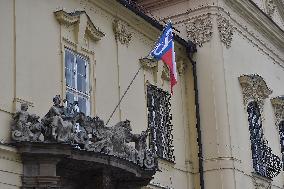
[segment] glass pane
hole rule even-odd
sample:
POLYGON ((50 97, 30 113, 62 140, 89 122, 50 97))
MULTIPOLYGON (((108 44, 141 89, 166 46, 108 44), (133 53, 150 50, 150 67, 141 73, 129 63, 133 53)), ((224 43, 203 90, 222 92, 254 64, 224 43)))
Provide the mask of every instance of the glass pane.
POLYGON ((67 113, 71 114, 72 112, 73 105, 74 101, 74 94, 73 94, 69 92, 66 93, 67 107, 67 113))
POLYGON ((80 112, 82 112, 86 114, 87 113, 86 110, 86 99, 81 97, 78 97, 78 104, 80 112))
POLYGON ((66 98, 69 104, 70 103, 74 103, 74 94, 73 94, 68 91, 66 94, 66 98))
POLYGON ((66 69, 65 68, 65 73, 66 85, 72 87, 72 72, 70 70, 66 69))
POLYGON ((74 56, 69 50, 65 50, 65 67, 70 70, 73 70, 74 68, 74 56))
POLYGON ((86 89, 86 78, 80 75, 77 75, 77 90, 85 93, 87 92, 86 89))
POLYGON ((80 57, 78 56, 76 57, 77 61, 77 70, 78 74, 83 75, 81 76, 86 76, 86 61, 80 57))

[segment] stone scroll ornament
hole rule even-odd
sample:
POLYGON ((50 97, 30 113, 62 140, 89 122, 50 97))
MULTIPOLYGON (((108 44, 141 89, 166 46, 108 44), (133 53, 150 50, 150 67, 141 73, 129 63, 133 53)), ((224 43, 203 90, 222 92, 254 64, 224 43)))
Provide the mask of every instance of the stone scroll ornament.
POLYGON ((217 23, 219 32, 219 37, 220 35, 221 42, 225 44, 226 48, 230 48, 231 46, 233 35, 234 30, 233 26, 229 21, 229 20, 225 18, 220 15, 219 15, 217 19, 217 23))
POLYGON ((83 150, 106 154, 127 160, 136 164, 145 169, 153 170, 157 169, 157 162, 156 158, 152 152, 147 146, 146 142, 149 132, 148 130, 144 131, 140 134, 133 134, 129 120, 122 121, 111 127, 106 127, 103 120, 98 117, 90 117, 81 112, 74 111, 75 105, 75 102, 73 107, 65 107, 61 105, 61 97, 58 95, 53 98, 53 105, 45 116, 39 122, 39 116, 27 112, 28 108, 27 104, 22 104, 20 110, 13 114, 12 126, 11 128, 12 132, 11 135, 13 141, 18 143, 23 142, 33 142, 56 143, 60 143, 69 144, 75 148, 83 150), (135 143, 134 147, 128 144, 132 142, 135 143))

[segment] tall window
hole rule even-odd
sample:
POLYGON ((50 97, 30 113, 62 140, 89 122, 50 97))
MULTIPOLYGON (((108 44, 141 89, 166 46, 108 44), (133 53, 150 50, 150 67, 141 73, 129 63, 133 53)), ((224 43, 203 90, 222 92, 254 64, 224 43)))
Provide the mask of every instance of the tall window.
MULTIPOLYGON (((282 157, 282 161, 284 164, 284 121, 281 121, 279 125, 279 129, 280 139, 281 149, 282 157)), ((284 171, 284 167, 283 165, 283 169, 284 171)))
POLYGON ((247 109, 248 115, 249 126, 250 134, 251 146, 253 163, 253 167, 258 174, 265 177, 270 178, 270 179, 276 176, 280 173, 282 165, 280 158, 274 154, 272 152, 271 148, 267 145, 267 141, 265 141, 263 135, 264 137, 262 126, 261 115, 259 107, 257 103, 258 102, 250 102, 247 109))
POLYGON ((169 93, 162 90, 153 85, 147 85, 147 96, 148 118, 148 126, 150 130, 150 144, 151 148, 156 155, 161 158, 170 161, 174 161, 175 158, 173 154, 174 149, 172 144, 173 140, 171 119, 172 121, 172 115, 170 114, 171 106, 170 102, 171 96, 169 93))
POLYGON ((71 104, 71 106, 76 102, 78 102, 79 111, 84 113, 87 115, 91 114, 90 113, 90 100, 89 79, 89 64, 88 59, 68 49, 65 49, 65 69, 66 91, 66 97, 69 107, 71 104))

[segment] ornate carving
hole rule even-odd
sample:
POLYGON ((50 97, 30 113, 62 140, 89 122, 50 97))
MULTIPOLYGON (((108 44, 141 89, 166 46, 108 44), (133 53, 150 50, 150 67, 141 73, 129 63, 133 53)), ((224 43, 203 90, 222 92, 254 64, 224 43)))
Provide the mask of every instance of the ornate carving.
POLYGON ((118 42, 119 40, 121 44, 128 46, 130 42, 132 37, 132 33, 129 30, 128 26, 125 24, 120 20, 115 20, 113 24, 113 29, 115 36, 115 38, 118 42))
POLYGON ((87 15, 85 11, 77 11, 70 13, 68 13, 63 10, 59 10, 59 11, 54 12, 56 18, 60 24, 67 25, 67 26, 81 23, 81 24, 83 23, 82 16, 83 15, 84 15, 88 18, 86 20, 85 27, 81 29, 83 29, 82 33, 86 33, 89 37, 95 41, 97 41, 106 35, 104 33, 100 31, 100 29, 95 26, 88 15, 87 15))
POLYGON ((157 67, 158 63, 159 62, 154 59, 145 58, 141 58, 140 60, 139 58, 139 61, 141 65, 144 69, 152 69, 157 67))
POLYGON ((255 188, 256 189, 271 189, 271 179, 268 179, 264 177, 262 177, 254 173, 253 174, 253 181, 255 188))
POLYGON ((192 21, 188 22, 187 27, 187 32, 188 38, 192 40, 193 42, 201 47, 202 47, 204 43, 210 41, 210 40, 212 37, 212 19, 209 14, 205 17, 203 17, 197 18, 192 21))
POLYGON ((276 123, 274 123, 278 126, 277 127, 279 126, 280 122, 284 120, 284 96, 277 96, 279 97, 272 98, 271 101, 272 104, 274 109, 276 119, 276 123))
POLYGON ((170 81, 170 74, 168 66, 164 64, 163 66, 163 70, 162 73, 161 78, 167 81, 170 81))
POLYGON ((33 114, 30 114, 27 112, 28 108, 28 104, 24 103, 22 104, 21 105, 21 110, 17 111, 13 116, 13 120, 11 129, 12 131, 12 140, 19 141, 39 141, 39 136, 40 138, 42 126, 40 122, 38 121, 39 117, 33 114))
POLYGON ((226 46, 228 49, 231 45, 232 39, 234 29, 232 25, 233 24, 230 24, 229 20, 228 20, 225 18, 219 15, 217 19, 217 23, 220 37, 221 40, 226 46))
POLYGON ((242 88, 243 98, 243 100, 245 107, 246 108, 249 102, 254 101, 255 101, 259 104, 261 115, 263 111, 264 99, 268 98, 271 93, 272 95, 272 90, 267 87, 266 83, 262 77, 256 74, 251 74, 253 75, 243 75, 239 77, 239 81, 242 88))
POLYGON ((275 0, 266 0, 265 4, 266 8, 266 12, 269 17, 272 17, 276 9, 276 5, 274 1, 275 0))
POLYGON ((122 158, 139 165, 144 168, 153 170, 156 169, 157 165, 154 154, 147 147, 146 139, 149 133, 149 129, 139 134, 133 134, 130 123, 128 120, 120 122, 111 127, 106 127, 103 121, 98 117, 91 118, 80 112, 75 111, 76 102, 67 107, 61 106, 61 99, 59 94, 52 99, 54 104, 49 111, 40 122, 38 121, 39 117, 35 115, 32 115, 27 112, 28 108, 27 104, 22 104, 21 109, 13 115, 12 132, 12 138, 14 141, 21 142, 25 141, 34 142, 38 142, 41 135, 44 143, 66 143, 71 145, 78 149, 100 153, 102 153, 122 158), (135 147, 127 144, 131 142, 135 143, 135 147))
POLYGON ((179 60, 178 58, 177 65, 177 69, 179 74, 182 75, 184 73, 187 66, 184 60, 185 59, 180 58, 179 60))

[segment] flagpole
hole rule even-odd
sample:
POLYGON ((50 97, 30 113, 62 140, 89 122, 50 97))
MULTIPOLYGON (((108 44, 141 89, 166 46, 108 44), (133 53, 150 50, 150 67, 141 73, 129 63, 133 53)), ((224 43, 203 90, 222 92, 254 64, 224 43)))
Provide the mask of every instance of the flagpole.
MULTIPOLYGON (((123 99, 133 83, 136 78, 142 67, 141 63, 139 68, 140 69, 138 69, 130 83, 124 92, 118 103, 114 109, 106 123, 106 125, 107 125, 113 116, 117 109, 121 103, 123 99)), ((150 51, 148 55, 143 59, 154 59, 154 58, 151 54, 152 51, 150 51)), ((155 48, 159 42, 159 38, 161 37, 159 37, 155 44, 155 48)), ((166 28, 165 26, 162 31, 163 34, 166 28)), ((171 23, 171 21, 168 22, 171 23)))
POLYGON ((114 109, 106 123, 106 125, 108 124, 115 112, 121 103, 123 99, 133 83, 141 69, 142 69, 142 65, 141 64, 139 68, 132 79, 130 83, 124 92, 118 103, 114 109))

